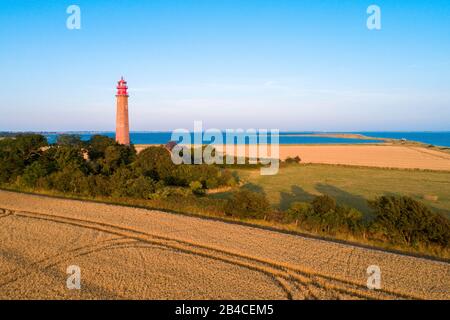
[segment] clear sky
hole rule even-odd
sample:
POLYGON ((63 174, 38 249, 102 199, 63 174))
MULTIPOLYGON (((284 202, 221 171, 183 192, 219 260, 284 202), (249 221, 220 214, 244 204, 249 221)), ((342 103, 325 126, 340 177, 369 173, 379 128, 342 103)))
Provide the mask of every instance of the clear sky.
POLYGON ((115 130, 115 83, 123 74, 130 87, 130 122, 132 131, 172 130, 178 128, 192 128, 194 120, 203 120, 206 128, 277 128, 283 130, 351 131, 374 130, 450 130, 450 1, 446 0, 370 0, 204 0, 62 1, 0 0, 0 67, 2 82, 0 89, 0 130, 115 130), (367 7, 376 3, 381 9, 382 30, 370 30, 366 27, 367 7), (81 30, 66 29, 67 7, 72 4, 80 5, 81 13, 81 30))

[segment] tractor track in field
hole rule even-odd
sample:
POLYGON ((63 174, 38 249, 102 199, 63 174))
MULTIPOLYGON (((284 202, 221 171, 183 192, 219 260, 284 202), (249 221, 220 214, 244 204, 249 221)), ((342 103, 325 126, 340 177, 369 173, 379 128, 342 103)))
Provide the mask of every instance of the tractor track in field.
POLYGON ((78 247, 72 249, 66 250, 62 253, 48 257, 24 266, 24 268, 17 271, 12 271, 0 274, 0 288, 24 278, 28 276, 33 272, 37 272, 51 268, 72 258, 100 251, 106 248, 112 248, 126 243, 130 243, 130 239, 120 238, 115 238, 102 241, 89 245, 78 247))
MULTIPOLYGON (((34 268, 49 268, 76 256, 86 255, 106 250, 132 248, 150 248, 156 246, 183 253, 198 256, 203 258, 216 260, 261 273, 267 276, 284 291, 287 299, 333 299, 341 296, 359 299, 419 299, 409 294, 383 289, 374 291, 367 289, 364 284, 304 269, 299 266, 265 259, 218 247, 181 239, 160 234, 149 233, 139 230, 102 222, 37 212, 5 210, 15 217, 42 220, 78 227, 85 228, 113 235, 119 237, 102 241, 94 244, 72 249, 66 252, 39 261, 28 266, 34 268)), ((0 274, 0 287, 17 280, 29 270, 23 270, 18 272, 5 275, 0 274)))

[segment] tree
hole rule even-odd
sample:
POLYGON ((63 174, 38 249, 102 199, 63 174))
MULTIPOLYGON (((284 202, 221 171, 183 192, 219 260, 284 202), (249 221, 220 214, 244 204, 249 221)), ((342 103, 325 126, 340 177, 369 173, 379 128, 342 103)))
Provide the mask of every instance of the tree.
POLYGON ((171 157, 169 151, 162 147, 148 147, 139 153, 136 160, 133 164, 133 168, 135 169, 137 174, 143 175, 151 178, 157 181, 162 180, 169 184, 172 184, 174 179, 174 172, 176 169, 176 165, 172 162, 171 157))
POLYGON ((136 155, 135 149, 128 146, 122 145, 115 145, 113 146, 109 146, 105 149, 104 154, 104 158, 98 161, 102 169, 101 168, 102 173, 107 174, 107 175, 111 174, 121 166, 129 165, 134 159, 136 155))
POLYGON ((243 218, 262 218, 268 213, 270 209, 270 205, 264 194, 251 191, 246 189, 242 189, 233 193, 231 197, 228 201, 225 207, 225 212, 227 215, 240 217, 243 218))
POLYGON ((106 136, 100 135, 93 135, 89 141, 87 143, 87 147, 88 151, 89 159, 93 161, 99 158, 104 158, 106 149, 110 146, 114 146, 117 144, 115 140, 106 136))
POLYGON ((218 183, 217 179, 220 175, 220 169, 214 166, 204 164, 196 165, 191 165, 177 165, 173 174, 173 178, 172 183, 176 185, 183 186, 187 186, 193 181, 198 181, 202 183, 203 187, 208 188, 213 188, 217 187, 218 183))
POLYGON ((293 157, 288 157, 283 161, 287 164, 293 164, 293 163, 297 164, 301 162, 301 158, 298 156, 294 156, 296 157, 291 158, 293 157))
POLYGON ((89 180, 82 170, 73 163, 69 163, 69 164, 51 175, 49 178, 51 187, 56 190, 66 193, 85 194, 89 194, 89 180))
POLYGON ((112 191, 112 186, 110 181, 110 177, 99 174, 95 174, 97 175, 90 175, 86 178, 88 179, 88 183, 89 195, 94 196, 110 196, 112 191))
POLYGON ((342 207, 337 207, 339 208, 338 212, 340 211, 342 215, 342 218, 344 222, 348 229, 353 232, 357 232, 361 231, 364 226, 363 223, 363 213, 358 210, 354 208, 342 207))
POLYGON ((328 212, 335 211, 336 207, 336 202, 334 199, 327 195, 322 195, 314 198, 312 202, 313 211, 317 214, 320 215, 326 214, 328 212))
POLYGON ((129 196, 142 199, 149 199, 151 196, 156 190, 156 182, 150 178, 149 177, 140 176, 132 180, 130 187, 129 192, 129 196))
POLYGON ((113 196, 118 197, 126 197, 141 198, 148 199, 152 193, 154 193, 156 189, 156 182, 149 177, 136 175, 133 171, 126 167, 119 167, 110 178, 110 183, 113 196))
POLYGON ((63 135, 58 135, 56 143, 58 145, 78 146, 81 146, 83 143, 80 135, 72 134, 61 134, 63 135))
POLYGON ((86 173, 87 169, 86 162, 83 156, 82 152, 80 148, 76 146, 71 146, 65 145, 63 146, 59 146, 55 148, 54 155, 54 159, 56 162, 58 170, 63 170, 68 167, 76 168, 86 173))
POLYGON ((24 169, 39 158, 45 146, 47 146, 47 141, 44 136, 36 134, 20 134, 13 138, 7 138, 0 140, 0 183, 10 182, 15 180, 18 176, 22 174, 24 169))
POLYGON ((46 169, 42 163, 42 162, 37 161, 26 167, 24 171, 19 180, 19 184, 21 184, 27 187, 34 187, 36 186, 39 179, 44 177, 48 174, 47 167, 46 169))
POLYGON ((23 159, 20 154, 13 151, 7 151, 3 150, 0 154, 0 183, 7 183, 13 180, 18 176, 22 174, 24 169, 26 165, 23 159))
POLYGON ((314 198, 311 203, 298 202, 294 202, 288 210, 286 217, 289 223, 290 221, 297 220, 307 228, 320 230, 327 233, 346 232, 359 232, 363 226, 362 223, 362 213, 355 209, 344 206, 337 205, 334 199, 327 195, 321 195, 314 198))
POLYGON ((306 202, 294 202, 287 211, 286 214, 286 222, 292 222, 297 220, 300 223, 306 220, 312 215, 313 211, 311 204, 306 202))
POLYGON ((201 195, 205 194, 205 189, 204 191, 203 186, 201 182, 197 181, 194 181, 190 183, 189 186, 192 192, 193 193, 197 195, 201 195))
POLYGON ((33 154, 40 152, 42 148, 48 145, 47 141, 45 137, 39 134, 21 134, 12 139, 11 144, 13 151, 18 152, 22 157, 25 160, 33 156, 33 154))
POLYGON ((130 192, 130 187, 133 182, 135 178, 133 171, 126 167, 122 167, 117 170, 113 174, 110 179, 111 190, 114 197, 125 197, 129 196, 130 192))
POLYGON ((447 219, 433 212, 422 203, 406 196, 382 196, 373 201, 369 201, 369 205, 375 210, 375 218, 371 226, 372 231, 381 235, 394 243, 413 245, 434 243, 446 247, 450 244, 450 223, 447 219))

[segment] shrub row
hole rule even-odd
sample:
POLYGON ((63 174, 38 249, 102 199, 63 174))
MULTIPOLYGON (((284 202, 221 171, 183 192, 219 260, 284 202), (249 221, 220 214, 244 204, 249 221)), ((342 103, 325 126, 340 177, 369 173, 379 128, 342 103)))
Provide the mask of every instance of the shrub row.
POLYGON ((448 249, 450 242, 450 224, 448 219, 432 211, 423 204, 409 197, 401 196, 383 196, 369 202, 369 206, 373 209, 374 217, 371 221, 364 221, 362 212, 347 206, 338 205, 334 199, 327 195, 316 196, 311 202, 294 202, 286 212, 277 212, 270 208, 269 204, 264 194, 242 189, 232 194, 225 208, 225 214, 241 218, 264 218, 276 221, 280 223, 294 223, 305 230, 332 235, 349 233, 357 237, 364 237, 373 240, 414 247, 433 245, 448 249))

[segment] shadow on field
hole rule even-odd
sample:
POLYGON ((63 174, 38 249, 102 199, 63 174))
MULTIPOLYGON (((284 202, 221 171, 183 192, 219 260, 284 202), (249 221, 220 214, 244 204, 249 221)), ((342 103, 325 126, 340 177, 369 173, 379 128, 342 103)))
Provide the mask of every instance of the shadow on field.
POLYGON ((265 194, 265 190, 260 186, 256 184, 252 183, 247 183, 241 187, 243 188, 241 189, 246 189, 251 191, 253 192, 262 193, 260 194, 265 194))
MULTIPOLYGON (((363 213, 366 218, 368 218, 372 215, 370 213, 371 211, 365 198, 361 196, 352 194, 346 191, 331 185, 325 184, 317 184, 316 189, 319 193, 328 195, 336 199, 337 203, 341 205, 346 205, 353 208, 357 209, 363 213)), ((291 185, 291 192, 280 192, 280 201, 279 208, 282 210, 286 210, 295 202, 309 202, 313 200, 316 195, 308 192, 296 185, 291 185)))
MULTIPOLYGON (((252 183, 246 183, 239 189, 244 189, 263 194, 265 194, 265 190, 260 186, 256 184, 252 183)), ((235 190, 235 189, 226 191, 222 192, 219 192, 212 194, 209 195, 210 198, 217 199, 229 199, 232 195, 235 190)))
POLYGON ((281 210, 288 210, 292 203, 297 202, 309 202, 314 199, 315 195, 307 192, 303 189, 300 187, 296 185, 292 185, 291 188, 291 192, 280 192, 280 202, 279 206, 281 210))
POLYGON ((438 213, 447 218, 450 219, 450 211, 445 209, 439 208, 432 206, 430 206, 434 212, 438 213))
POLYGON ((355 208, 363 213, 367 216, 371 211, 367 203, 367 199, 361 196, 353 194, 341 189, 331 185, 325 184, 316 184, 316 190, 323 194, 326 194, 336 199, 337 203, 355 208))
POLYGON ((409 196, 418 201, 424 204, 428 207, 434 212, 439 214, 446 218, 450 219, 450 210, 442 208, 437 207, 434 203, 439 201, 439 199, 434 201, 424 199, 424 195, 422 194, 403 194, 390 192, 386 192, 382 195, 387 196, 405 196, 403 195, 409 196))

